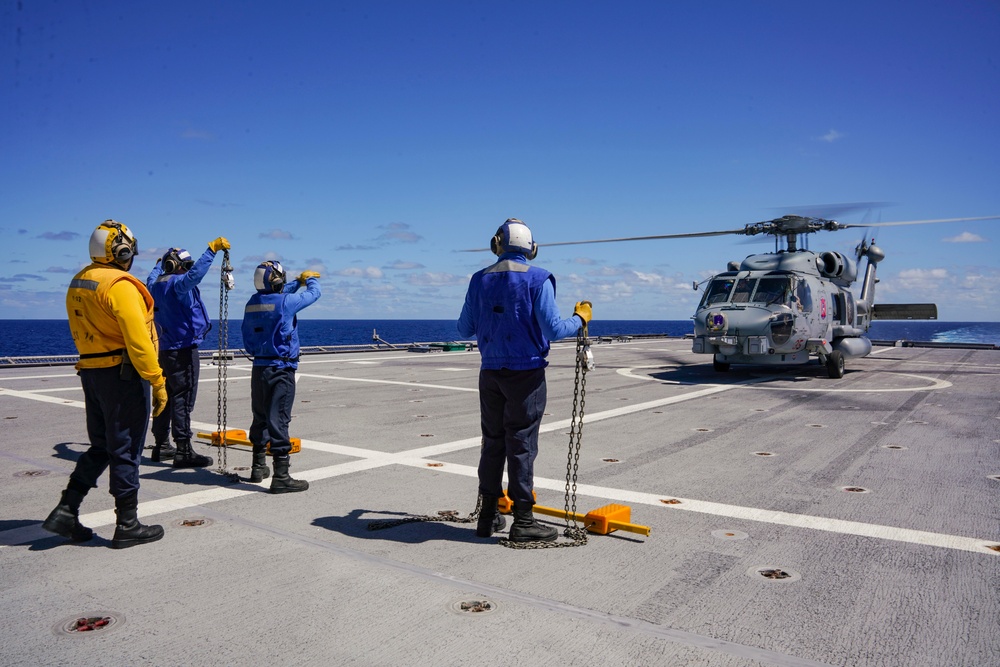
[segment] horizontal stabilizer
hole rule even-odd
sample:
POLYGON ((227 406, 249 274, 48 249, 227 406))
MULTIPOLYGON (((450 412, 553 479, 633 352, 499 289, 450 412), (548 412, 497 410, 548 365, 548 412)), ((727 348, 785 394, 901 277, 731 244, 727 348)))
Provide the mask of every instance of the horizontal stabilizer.
POLYGON ((931 303, 927 304, 877 304, 873 306, 872 320, 936 320, 938 316, 936 304, 931 303))

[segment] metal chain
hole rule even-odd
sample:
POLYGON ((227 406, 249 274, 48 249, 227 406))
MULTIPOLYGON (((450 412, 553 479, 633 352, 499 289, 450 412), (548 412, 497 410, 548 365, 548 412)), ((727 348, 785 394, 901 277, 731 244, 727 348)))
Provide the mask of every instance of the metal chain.
POLYGON ((479 495, 476 506, 473 512, 466 517, 459 517, 457 511, 447 510, 440 511, 437 515, 429 515, 415 516, 392 520, 370 521, 366 528, 371 531, 384 529, 411 523, 426 522, 436 521, 437 522, 468 523, 477 522, 482 504, 482 495, 479 495))
POLYGON ((572 547, 586 545, 588 540, 586 526, 579 527, 576 520, 576 498, 578 463, 582 439, 586 386, 586 374, 593 366, 586 322, 578 333, 577 338, 573 409, 570 430, 570 439, 567 457, 567 468, 564 507, 566 524, 563 535, 571 540, 570 542, 545 542, 541 541, 521 542, 514 542, 506 538, 500 539, 499 543, 503 546, 514 549, 538 549, 572 547))
POLYGON ((221 271, 220 290, 218 349, 217 361, 218 367, 218 405, 219 465, 218 472, 230 476, 227 465, 227 444, 226 440, 227 418, 227 395, 228 373, 228 333, 229 329, 228 310, 229 292, 234 286, 229 250, 224 248, 221 271))
MULTIPOLYGON (((586 386, 586 372, 593 367, 588 336, 587 324, 583 325, 577 336, 575 383, 568 456, 565 500, 566 524, 563 535, 572 541, 566 542, 545 542, 541 541, 513 542, 506 538, 500 538, 499 544, 508 548, 525 550, 582 546, 588 543, 587 526, 578 526, 575 516, 578 463, 582 439, 586 386)), ((371 531, 384 529, 411 523, 430 522, 472 523, 477 521, 482 507, 482 495, 478 496, 476 509, 466 517, 459 517, 455 511, 442 511, 435 515, 414 516, 392 520, 370 521, 366 528, 371 531)))

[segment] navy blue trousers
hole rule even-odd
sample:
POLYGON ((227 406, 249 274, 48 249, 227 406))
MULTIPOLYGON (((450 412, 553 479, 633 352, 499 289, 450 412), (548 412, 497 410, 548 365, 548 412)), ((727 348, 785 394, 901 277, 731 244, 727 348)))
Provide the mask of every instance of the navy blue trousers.
POLYGON ((169 444, 169 435, 173 436, 174 441, 190 441, 193 434, 190 423, 197 394, 200 366, 197 347, 183 349, 159 351, 159 361, 165 377, 168 402, 163 412, 152 420, 152 432, 156 443, 169 444))
POLYGON ((479 388, 483 442, 478 470, 480 494, 492 496, 502 496, 502 479, 505 462, 508 470, 508 495, 518 507, 530 508, 533 504, 533 466, 538 450, 538 434, 547 399, 547 389, 544 367, 535 370, 517 371, 505 369, 480 371, 479 388))
POLYGON ((87 488, 95 488, 97 480, 104 471, 110 467, 110 493, 117 499, 139 490, 139 465, 147 431, 150 412, 150 385, 129 365, 124 378, 121 365, 109 368, 79 370, 86 406, 86 422, 90 446, 78 459, 70 479, 87 488))
POLYGON ((253 366, 251 378, 251 398, 252 422, 248 437, 253 445, 262 445, 270 442, 270 453, 275 456, 288 455, 292 449, 288 431, 295 394, 295 375, 296 369, 271 366, 253 366))

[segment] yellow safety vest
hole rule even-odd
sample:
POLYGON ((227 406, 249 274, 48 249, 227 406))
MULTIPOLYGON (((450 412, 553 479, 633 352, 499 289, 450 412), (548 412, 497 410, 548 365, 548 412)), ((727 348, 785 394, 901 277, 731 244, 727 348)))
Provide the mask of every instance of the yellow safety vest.
POLYGON ((142 297, 146 306, 145 325, 149 332, 155 360, 158 338, 154 324, 153 299, 145 285, 126 271, 94 263, 85 268, 74 277, 69 286, 66 302, 70 328, 74 342, 81 357, 76 369, 110 367, 120 364, 126 347, 125 339, 120 325, 112 309, 108 293, 113 284, 121 280, 131 281, 142 297))

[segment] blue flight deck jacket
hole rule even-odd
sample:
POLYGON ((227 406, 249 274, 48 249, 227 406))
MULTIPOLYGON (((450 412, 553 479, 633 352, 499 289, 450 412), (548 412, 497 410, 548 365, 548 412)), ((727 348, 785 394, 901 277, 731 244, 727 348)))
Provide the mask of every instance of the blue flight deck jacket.
POLYGON ((551 341, 575 334, 583 324, 582 319, 575 315, 561 320, 555 301, 555 279, 550 272, 539 267, 530 266, 522 253, 511 252, 502 254, 497 262, 473 275, 458 323, 458 332, 465 337, 475 336, 482 358, 481 369, 496 369, 527 370, 545 367, 551 341))
POLYGON ((154 320, 159 332, 159 350, 183 349, 199 345, 211 328, 211 322, 198 286, 210 268, 216 253, 208 248, 187 272, 176 274, 164 274, 161 265, 157 263, 145 282, 154 300, 154 320))

